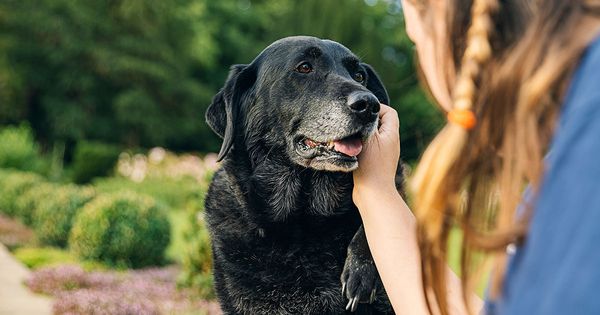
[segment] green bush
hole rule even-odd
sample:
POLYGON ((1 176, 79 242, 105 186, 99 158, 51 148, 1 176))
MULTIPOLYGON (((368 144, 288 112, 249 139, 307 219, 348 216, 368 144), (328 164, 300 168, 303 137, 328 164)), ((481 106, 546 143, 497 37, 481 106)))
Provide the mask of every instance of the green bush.
POLYGON ((33 224, 39 244, 61 247, 66 247, 74 218, 81 208, 94 197, 95 193, 93 189, 88 187, 82 188, 75 186, 64 186, 55 190, 50 197, 38 203, 33 215, 33 224))
POLYGON ((71 173, 73 181, 77 183, 87 183, 96 177, 100 177, 109 175, 118 160, 118 158, 120 151, 118 147, 112 145, 96 142, 81 141, 77 144, 74 155, 71 173))
POLYGON ((164 208, 160 207, 153 198, 129 192, 124 193, 101 195, 86 205, 77 216, 72 230, 69 242, 70 247, 80 258, 98 260, 117 266, 141 267, 160 264, 164 263, 164 253, 170 239, 170 227, 164 208))
POLYGON ((43 163, 38 154, 38 149, 33 137, 32 132, 28 125, 22 124, 19 126, 12 126, 6 127, 0 130, 0 168, 12 168, 27 171, 40 171, 43 163))
POLYGON ((189 287, 195 289, 200 296, 209 299, 214 298, 215 295, 213 285, 212 262, 212 255, 209 234, 203 218, 203 201, 201 201, 195 206, 190 206, 187 210, 187 223, 184 228, 183 237, 184 241, 181 256, 182 271, 178 280, 178 285, 184 287, 189 287))
POLYGON ((0 173, 0 211, 10 216, 14 216, 18 213, 16 202, 19 197, 27 192, 31 188, 45 182, 43 178, 37 174, 17 171, 6 171, 0 173))
POLYGON ((55 184, 43 182, 30 188, 26 192, 19 196, 17 198, 15 202, 15 217, 21 220, 21 222, 29 226, 33 224, 33 216, 37 208, 43 203, 48 201, 59 187, 55 184))

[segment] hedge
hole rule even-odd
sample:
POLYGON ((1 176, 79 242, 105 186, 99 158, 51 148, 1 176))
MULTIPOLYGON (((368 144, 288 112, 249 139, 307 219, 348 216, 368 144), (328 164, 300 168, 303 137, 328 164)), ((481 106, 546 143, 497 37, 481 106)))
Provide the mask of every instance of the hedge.
POLYGON ((165 210, 152 198, 130 192, 101 195, 87 204, 77 216, 70 236, 69 245, 72 251, 81 258, 99 260, 111 265, 131 267, 141 267, 160 264, 164 262, 164 252, 170 240, 170 226, 165 210))

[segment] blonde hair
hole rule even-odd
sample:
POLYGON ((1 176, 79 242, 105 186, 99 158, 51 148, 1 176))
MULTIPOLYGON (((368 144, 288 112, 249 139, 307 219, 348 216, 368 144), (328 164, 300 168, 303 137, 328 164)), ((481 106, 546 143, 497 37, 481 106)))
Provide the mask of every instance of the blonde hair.
POLYGON ((553 131, 558 109, 569 77, 579 57, 595 34, 588 31, 592 23, 597 23, 598 1, 573 1, 543 0, 535 2, 535 6, 519 5, 517 1, 473 0, 468 18, 462 20, 456 17, 465 1, 456 1, 454 10, 450 12, 450 41, 456 41, 452 51, 458 73, 453 88, 453 110, 474 111, 478 121, 473 131, 453 122, 448 123, 431 143, 423 155, 411 183, 418 226, 418 237, 422 260, 423 285, 430 312, 434 304, 442 314, 448 314, 446 291, 446 248, 450 230, 456 225, 464 229, 461 263, 464 300, 467 305, 466 292, 472 291, 473 273, 481 264, 481 256, 474 254, 479 251, 496 254, 495 277, 491 295, 497 295, 504 272, 504 249, 509 243, 521 240, 526 234, 529 214, 515 222, 514 213, 525 183, 529 183, 536 191, 543 172, 542 159, 553 131), (435 298, 435 304, 430 302, 429 288, 435 298), (510 23, 523 29, 510 29, 510 23), (459 38, 466 30, 466 39, 459 38))

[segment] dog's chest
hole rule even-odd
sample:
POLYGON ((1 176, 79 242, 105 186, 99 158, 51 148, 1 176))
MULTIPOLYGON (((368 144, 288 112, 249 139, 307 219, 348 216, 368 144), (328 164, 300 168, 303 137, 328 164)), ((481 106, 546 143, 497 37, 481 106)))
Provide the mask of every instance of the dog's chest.
POLYGON ((351 199, 352 183, 351 174, 315 172, 305 169, 273 167, 268 164, 256 169, 251 180, 251 196, 256 197, 249 204, 257 207, 258 212, 262 212, 268 219, 277 222, 282 222, 293 216, 333 216, 356 210, 351 199))
POLYGON ((250 262, 258 270, 284 277, 289 277, 295 281, 300 277, 313 273, 312 269, 321 270, 326 266, 341 268, 347 254, 347 248, 360 223, 359 218, 350 214, 346 214, 327 218, 312 216, 306 216, 289 218, 288 221, 272 225, 264 228, 261 235, 240 241, 239 245, 245 248, 239 252, 251 252, 254 261, 250 262))

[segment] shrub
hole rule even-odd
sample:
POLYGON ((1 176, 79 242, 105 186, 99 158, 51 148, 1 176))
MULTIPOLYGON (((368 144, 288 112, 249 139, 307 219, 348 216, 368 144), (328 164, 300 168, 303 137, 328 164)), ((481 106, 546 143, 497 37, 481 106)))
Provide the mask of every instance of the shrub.
POLYGON ((67 244, 74 217, 81 208, 94 197, 95 193, 93 189, 88 187, 84 188, 73 186, 64 186, 55 190, 51 197, 42 202, 39 202, 33 216, 33 226, 40 244, 61 247, 65 247, 67 244))
POLYGON ((58 189, 57 185, 50 183, 45 183, 46 182, 33 186, 15 200, 15 216, 21 220, 21 222, 27 225, 32 225, 34 212, 39 206, 51 198, 53 198, 54 193, 58 189))
POLYGON ((197 205, 188 207, 187 212, 187 224, 183 233, 184 245, 181 256, 182 271, 177 282, 180 286, 192 288, 201 296, 205 298, 214 298, 213 278, 212 269, 212 255, 209 234, 204 223, 202 208, 203 201, 200 201, 197 205))
POLYGON ((77 216, 72 230, 69 243, 72 250, 80 257, 84 259, 93 259, 103 261, 109 264, 136 267, 140 267, 162 263, 165 249, 169 243, 170 237, 169 233, 170 229, 168 220, 163 208, 158 205, 153 198, 128 192, 126 193, 110 194, 99 196, 85 206, 77 216))
POLYGON ((19 197, 27 192, 32 187, 44 182, 43 178, 36 174, 26 172, 13 171, 9 172, 4 172, 0 173, 0 211, 10 216, 14 216, 17 212, 17 207, 16 202, 19 197))
POLYGON ((31 129, 28 125, 22 124, 19 126, 12 126, 6 127, 0 130, 0 168, 13 168, 21 170, 29 171, 40 170, 42 162, 38 154, 38 149, 33 137, 31 129))
POLYGON ((117 162, 120 151, 117 146, 95 142, 80 141, 76 146, 72 168, 72 178, 75 183, 89 183, 94 177, 108 176, 117 162))

